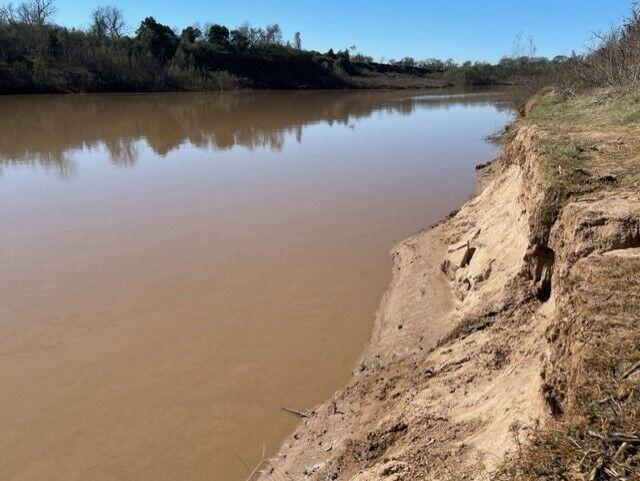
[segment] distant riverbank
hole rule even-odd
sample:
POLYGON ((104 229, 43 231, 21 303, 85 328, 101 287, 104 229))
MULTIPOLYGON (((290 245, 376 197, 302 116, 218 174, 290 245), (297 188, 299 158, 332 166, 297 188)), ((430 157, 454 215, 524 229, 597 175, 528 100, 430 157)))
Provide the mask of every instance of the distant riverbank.
POLYGON ((458 85, 489 85, 519 83, 523 78, 546 73, 562 62, 562 58, 526 57, 503 58, 496 64, 468 61, 460 64, 450 60, 405 58, 378 62, 351 47, 340 51, 329 50, 325 52, 303 49, 300 34, 296 34, 293 42, 284 40, 278 24, 255 28, 246 24, 231 30, 221 25, 209 25, 202 30, 195 26, 186 27, 180 32, 158 22, 152 17, 144 18, 132 37, 124 33, 122 12, 114 7, 100 7, 93 14, 93 24, 87 29, 72 29, 49 23, 51 12, 37 10, 35 3, 33 16, 5 7, 0 9, 0 94, 39 93, 102 92, 218 91, 243 89, 381 89, 431 88, 458 85))
MULTIPOLYGON (((271 25, 264 29, 243 27, 232 31, 220 25, 212 25, 205 34, 195 27, 186 27, 180 35, 149 17, 141 23, 134 38, 117 31, 103 31, 100 23, 86 31, 71 29, 46 23, 46 17, 37 22, 0 10, 0 93, 139 92, 183 91, 218 91, 242 89, 331 89, 360 88, 427 88, 451 86, 452 81, 445 79, 442 69, 421 67, 409 61, 393 64, 377 63, 361 55, 352 55, 349 50, 322 53, 303 49, 298 45, 283 42, 279 26, 271 25)), ((116 15, 119 11, 110 9, 110 14, 116 15)))

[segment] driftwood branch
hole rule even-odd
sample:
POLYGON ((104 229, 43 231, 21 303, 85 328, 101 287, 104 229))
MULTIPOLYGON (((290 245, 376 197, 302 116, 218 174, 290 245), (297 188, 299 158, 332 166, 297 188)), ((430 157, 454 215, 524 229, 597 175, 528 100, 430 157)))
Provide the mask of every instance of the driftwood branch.
POLYGON ((302 411, 287 407, 282 407, 282 411, 283 410, 287 412, 298 416, 303 418, 307 418, 311 417, 311 413, 307 411, 302 411))

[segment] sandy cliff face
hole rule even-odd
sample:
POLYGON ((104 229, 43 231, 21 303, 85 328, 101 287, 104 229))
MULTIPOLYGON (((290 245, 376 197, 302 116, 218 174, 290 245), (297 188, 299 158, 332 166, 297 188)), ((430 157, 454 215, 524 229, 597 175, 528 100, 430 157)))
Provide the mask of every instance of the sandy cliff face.
POLYGON ((557 200, 549 170, 549 154, 542 146, 549 132, 545 125, 522 121, 511 129, 501 157, 483 171, 484 189, 451 218, 399 244, 392 252, 394 264, 393 280, 377 314, 373 334, 351 383, 313 411, 264 471, 261 480, 428 480, 489 478, 510 452, 510 460, 547 425, 558 423, 570 407, 584 361, 574 324, 567 322, 568 311, 574 318, 579 309, 570 310, 583 283, 595 283, 593 271, 625 255, 631 266, 640 261, 640 192, 623 183, 613 188, 606 182, 586 193, 563 196, 561 205, 548 205, 557 200))

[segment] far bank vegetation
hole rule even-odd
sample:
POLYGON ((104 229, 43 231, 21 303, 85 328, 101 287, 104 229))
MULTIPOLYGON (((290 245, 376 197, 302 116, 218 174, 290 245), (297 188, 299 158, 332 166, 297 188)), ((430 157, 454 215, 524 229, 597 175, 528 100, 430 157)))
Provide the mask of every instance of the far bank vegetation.
POLYGON ((211 22, 175 30, 150 16, 135 26, 128 26, 123 10, 109 5, 95 7, 86 29, 64 27, 54 24, 56 9, 55 0, 29 0, 16 6, 10 3, 0 8, 0 93, 104 91, 225 90, 237 88, 347 88, 509 84, 519 82, 523 76, 541 75, 568 62, 563 56, 550 59, 535 56, 534 52, 516 52, 495 64, 468 61, 459 64, 451 60, 402 58, 376 61, 353 46, 321 53, 304 48, 303 34, 297 32, 288 40, 284 38, 281 27, 276 23, 257 28, 247 23, 232 28, 211 22), (404 77, 424 80, 391 83, 377 80, 376 76, 395 79, 404 77))

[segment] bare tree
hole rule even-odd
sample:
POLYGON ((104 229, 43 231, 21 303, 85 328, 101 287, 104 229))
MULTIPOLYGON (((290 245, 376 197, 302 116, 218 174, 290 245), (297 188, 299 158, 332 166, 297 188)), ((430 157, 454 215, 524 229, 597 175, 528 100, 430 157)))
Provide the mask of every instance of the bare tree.
POLYGON ((598 85, 607 85, 611 86, 631 84, 636 85, 640 84, 640 5, 635 1, 630 17, 626 19, 624 26, 617 28, 611 28, 608 32, 594 34, 597 45, 586 57, 586 61, 589 68, 589 74, 586 79, 588 83, 598 85))
POLYGON ((523 39, 523 32, 519 32, 516 36, 513 42, 511 57, 513 59, 517 59, 525 57, 532 58, 536 56, 537 48, 531 36, 527 37, 527 39, 523 39))
POLYGON ((98 6, 92 13, 92 31, 100 38, 108 37, 109 38, 118 38, 122 36, 125 28, 124 15, 122 10, 114 6, 98 6))
POLYGON ((47 23, 56 11, 55 0, 31 0, 28 2, 21 3, 16 10, 16 14, 19 21, 26 24, 36 26, 41 26, 47 23))
POLYGON ((125 27, 125 23, 123 11, 113 6, 109 6, 111 7, 106 7, 107 11, 106 20, 107 18, 107 34, 113 38, 117 38, 121 37, 124 33, 125 27))
POLYGON ((9 3, 4 6, 0 8, 0 24, 7 24, 11 22, 15 21, 16 17, 15 10, 12 3, 9 3))
POLYGON ((282 31, 279 24, 271 24, 266 26, 262 32, 262 36, 261 41, 268 45, 277 45, 282 44, 282 31))

